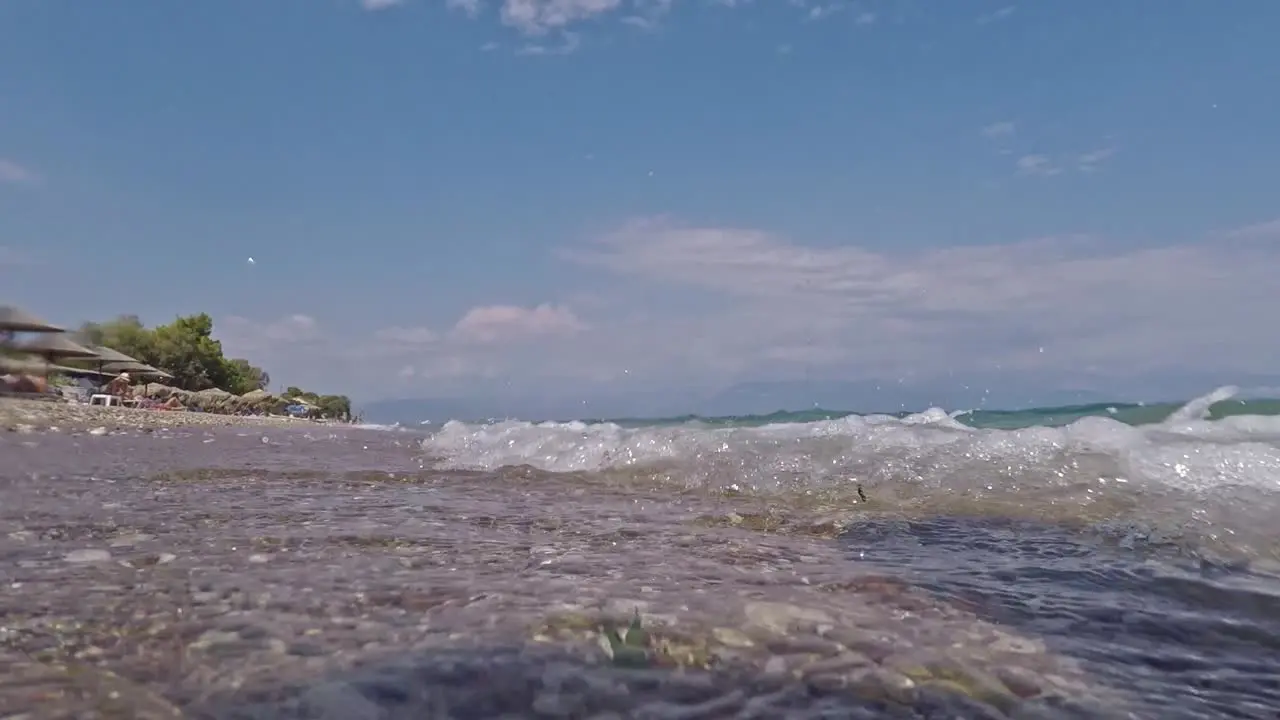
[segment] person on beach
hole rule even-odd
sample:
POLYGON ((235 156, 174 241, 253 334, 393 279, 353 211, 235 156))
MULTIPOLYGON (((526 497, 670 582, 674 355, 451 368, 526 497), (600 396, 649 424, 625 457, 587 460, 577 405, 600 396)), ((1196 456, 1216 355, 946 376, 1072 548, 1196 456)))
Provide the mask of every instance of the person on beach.
POLYGON ((106 390, 109 394, 117 396, 123 399, 128 399, 131 395, 130 375, 126 372, 119 375, 108 383, 106 390))
POLYGON ((39 376, 25 375, 12 376, 6 375, 0 382, 0 389, 10 392, 29 394, 40 394, 45 393, 47 389, 47 385, 45 380, 39 376))

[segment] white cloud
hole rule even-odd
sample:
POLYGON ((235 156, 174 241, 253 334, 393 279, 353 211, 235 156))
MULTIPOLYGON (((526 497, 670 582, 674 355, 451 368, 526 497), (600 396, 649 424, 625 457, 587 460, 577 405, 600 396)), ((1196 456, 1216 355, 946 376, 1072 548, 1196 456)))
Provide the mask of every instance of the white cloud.
MULTIPOLYGON (((660 219, 635 222, 567 256, 584 265, 652 281, 729 295, 731 309, 707 324, 699 341, 738 355, 743 364, 791 360, 856 368, 860 375, 905 371, 933 372, 1001 362, 1007 367, 1112 363, 1125 368, 1188 364, 1188 358, 1262 371, 1280 345, 1243 319, 1280 300, 1280 286, 1267 279, 1280 261, 1280 249, 1268 243, 1221 241, 1124 250, 1085 236, 1052 237, 1002 245, 964 246, 911 253, 888 253, 856 245, 831 248, 805 247, 758 230, 685 226, 660 219)), ((682 343, 692 336, 674 320, 666 331, 682 343)))
POLYGON ((1012 16, 1016 10, 1016 6, 1011 5, 1000 8, 990 13, 980 16, 976 22, 980 25, 985 25, 1005 20, 1012 16))
POLYGON ((562 29, 574 23, 610 13, 622 6, 622 0, 505 0, 501 8, 500 17, 502 23, 514 28, 527 35, 542 35, 552 30, 562 29))
POLYGON ((522 55, 537 56, 568 55, 572 53, 579 47, 580 37, 577 33, 569 32, 562 32, 559 44, 533 43, 526 44, 517 50, 517 54, 522 55))
POLYGON ((1074 155, 1059 156, 1057 160, 1045 154, 1032 153, 1019 156, 1015 162, 1017 174, 1044 177, 1060 175, 1067 170, 1088 174, 1096 172, 1118 152, 1116 147, 1106 147, 1074 155))
POLYGON ((1101 165, 1115 155, 1116 149, 1112 147, 1106 147, 1080 154, 1075 158, 1077 169, 1082 172, 1093 172, 1099 169, 1101 165))
POLYGON ((508 305, 493 305, 472 308, 457 322, 452 331, 454 337, 466 342, 489 343, 515 342, 534 338, 552 336, 572 336, 587 329, 586 325, 567 307, 549 304, 543 304, 532 308, 508 305))
POLYGON ((837 2, 827 2, 829 3, 817 4, 809 7, 806 13, 806 19, 811 20, 818 20, 829 17, 846 9, 844 4, 837 2))
POLYGON ((634 0, 635 12, 623 18, 622 22, 644 30, 655 30, 669 12, 675 0, 634 0))
POLYGON ((1253 224, 1230 230, 1222 234, 1223 239, 1246 240, 1280 240, 1280 219, 1253 224))
POLYGON ((1026 175, 1049 176, 1061 174, 1061 168, 1054 164, 1048 156, 1040 154, 1027 154, 1018 158, 1015 163, 1018 173, 1026 175))
POLYGON ((313 317, 303 314, 292 314, 276 320, 268 321, 258 321, 240 316, 228 316, 215 323, 215 334, 238 346, 249 348, 262 348, 287 344, 310 343, 321 339, 322 335, 320 325, 313 317))
POLYGON ((361 0, 361 5, 363 9, 373 12, 384 10, 404 4, 405 0, 361 0))
POLYGON ((869 26, 875 24, 878 18, 876 14, 872 12, 862 12, 856 16, 855 21, 856 24, 862 26, 869 26))
POLYGON ((489 305, 468 309, 447 333, 412 327, 383 328, 368 342, 346 342, 354 366, 380 365, 386 378, 399 372, 408 387, 464 389, 479 381, 545 388, 556 382, 580 392, 586 383, 646 382, 655 385, 721 385, 741 380, 838 377, 892 381, 994 372, 1028 372, 1063 378, 1081 372, 1126 376, 1190 369, 1240 374, 1273 372, 1280 341, 1257 322, 1263 311, 1280 303, 1280 285, 1272 280, 1280 258, 1280 220, 1219 233, 1204 241, 1140 247, 1083 235, 1052 236, 1016 242, 911 250, 883 250, 869 244, 807 245, 758 229, 690 225, 666 218, 646 218, 560 251, 560 257, 579 269, 584 288, 600 282, 605 290, 569 296, 593 300, 573 305, 489 305), (590 308, 589 322, 574 309, 590 308))
POLYGON ((468 17, 473 19, 478 17, 481 13, 483 9, 483 4, 482 0, 446 0, 446 7, 450 10, 459 11, 463 13, 468 17))
POLYGON ((38 181, 38 177, 34 172, 23 166, 11 160, 0 158, 0 184, 32 184, 38 181))
POLYGON ((999 121, 984 126, 980 131, 983 136, 990 139, 995 139, 1009 137, 1016 133, 1016 124, 1012 121, 999 121))

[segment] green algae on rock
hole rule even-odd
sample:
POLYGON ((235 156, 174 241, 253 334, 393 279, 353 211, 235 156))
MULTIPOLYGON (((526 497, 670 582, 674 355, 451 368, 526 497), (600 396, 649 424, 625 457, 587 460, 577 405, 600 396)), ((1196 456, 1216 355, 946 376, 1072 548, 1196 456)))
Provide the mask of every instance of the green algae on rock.
MULTIPOLYGON (((1050 656, 1040 643, 1025 644, 1031 653, 988 652, 956 643, 955 654, 914 651, 910 641, 858 628, 855 620, 836 606, 815 607, 783 602, 750 601, 739 606, 736 626, 701 623, 692 613, 686 616, 659 613, 644 618, 637 608, 629 621, 608 609, 581 608, 553 613, 529 629, 529 636, 535 644, 570 644, 589 654, 598 650, 600 660, 619 667, 721 672, 745 672, 780 681, 800 681, 828 691, 845 690, 865 700, 900 706, 912 706, 929 694, 963 698, 1002 713, 1011 713, 1024 702, 1053 700, 1096 706, 1097 695, 1071 660, 1050 656)), ((987 647, 1003 648, 1012 637, 997 628, 986 629, 987 647)))

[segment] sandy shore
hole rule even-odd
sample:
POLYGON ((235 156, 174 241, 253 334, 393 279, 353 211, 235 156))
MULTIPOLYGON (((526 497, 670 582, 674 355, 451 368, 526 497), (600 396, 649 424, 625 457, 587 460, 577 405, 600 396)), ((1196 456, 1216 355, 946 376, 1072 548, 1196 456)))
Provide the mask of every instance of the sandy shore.
POLYGON ((154 410, 82 405, 10 398, 0 398, 0 428, 10 431, 18 431, 56 427, 65 428, 83 427, 88 428, 104 427, 109 429, 167 428, 189 426, 249 426, 294 427, 316 424, 312 421, 281 417, 238 416, 184 411, 154 410))

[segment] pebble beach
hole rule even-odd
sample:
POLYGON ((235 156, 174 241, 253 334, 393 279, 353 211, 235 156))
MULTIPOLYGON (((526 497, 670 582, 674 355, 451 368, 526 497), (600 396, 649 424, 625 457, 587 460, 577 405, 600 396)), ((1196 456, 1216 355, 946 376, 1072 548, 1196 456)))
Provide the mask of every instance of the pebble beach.
POLYGON ((17 431, 58 428, 63 429, 88 430, 100 427, 110 430, 149 429, 191 427, 304 427, 319 424, 309 420, 278 416, 246 416, 172 410, 159 410, 98 406, 16 398, 0 398, 0 427, 8 431, 17 431))
MULTIPOLYGON (((0 710, 22 718, 189 718, 193 720, 396 720, 400 718, 777 719, 859 718, 1271 720, 1280 704, 1273 659, 1280 642, 1280 567, 1272 563, 1274 495, 1241 486, 1192 495, 1136 473, 1142 453, 1174 452, 1185 466, 1190 432, 1214 438, 1198 455, 1223 452, 1235 424, 1223 421, 1127 429, 1104 419, 1112 444, 1129 437, 1128 474, 1121 483, 1095 429, 1085 445, 1075 438, 1091 426, 980 431, 895 418, 735 428, 497 423, 393 431, 272 419, 6 401, 0 445, 0 710), (1232 546, 1192 536, 1185 512, 1231 530, 1232 546), (815 474, 776 484, 806 460, 839 470, 838 486, 815 474), (666 462, 636 462, 655 447, 666 462)), ((1257 417, 1248 419, 1232 467, 1272 467, 1239 454, 1273 452, 1257 417)))

